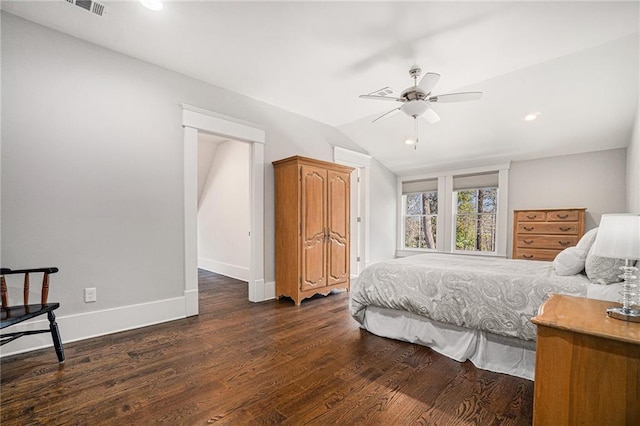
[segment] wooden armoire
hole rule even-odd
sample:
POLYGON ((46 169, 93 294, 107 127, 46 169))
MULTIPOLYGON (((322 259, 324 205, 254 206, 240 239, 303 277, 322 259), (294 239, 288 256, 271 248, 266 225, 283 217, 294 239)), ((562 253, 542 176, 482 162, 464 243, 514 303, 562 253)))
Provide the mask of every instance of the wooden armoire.
POLYGON ((323 161, 297 156, 273 162, 275 178, 275 253, 276 297, 289 296, 298 306, 303 299, 318 294, 327 294, 334 289, 350 289, 350 175, 353 168, 323 161))

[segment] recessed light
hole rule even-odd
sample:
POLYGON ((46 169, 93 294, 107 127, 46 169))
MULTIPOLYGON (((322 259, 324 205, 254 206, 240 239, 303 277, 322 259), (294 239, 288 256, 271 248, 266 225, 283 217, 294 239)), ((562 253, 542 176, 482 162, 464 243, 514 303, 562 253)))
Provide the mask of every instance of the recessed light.
POLYGON ((412 145, 416 144, 416 140, 411 138, 408 138, 403 142, 408 145, 412 145))
POLYGON ((145 7, 149 9, 154 11, 158 11, 163 9, 163 5, 161 0, 139 0, 140 3, 145 7))
POLYGON ((525 116, 524 119, 526 121, 533 121, 537 119, 540 115, 540 113, 538 112, 533 112, 535 113, 530 113, 525 116))

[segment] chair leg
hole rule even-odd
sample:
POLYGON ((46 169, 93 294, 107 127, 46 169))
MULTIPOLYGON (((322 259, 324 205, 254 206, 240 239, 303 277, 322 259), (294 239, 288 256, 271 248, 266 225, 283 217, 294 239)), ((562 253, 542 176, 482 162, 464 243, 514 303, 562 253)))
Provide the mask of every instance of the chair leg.
POLYGON ((57 325, 53 311, 48 311, 48 317, 50 324, 50 329, 54 346, 59 362, 63 362, 65 359, 64 350, 60 336, 58 325, 57 325))

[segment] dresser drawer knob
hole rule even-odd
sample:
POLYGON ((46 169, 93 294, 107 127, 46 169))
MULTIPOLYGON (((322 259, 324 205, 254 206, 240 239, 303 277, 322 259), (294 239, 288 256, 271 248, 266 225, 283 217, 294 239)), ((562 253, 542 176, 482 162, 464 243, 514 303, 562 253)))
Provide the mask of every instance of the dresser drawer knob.
POLYGON ((529 219, 534 219, 538 216, 534 214, 535 215, 527 215, 526 217, 529 219))
POLYGON ((523 254, 522 257, 526 259, 530 259, 533 258, 533 255, 529 254, 523 254))
POLYGON ((571 227, 559 227, 560 231, 566 232, 571 230, 571 227))
POLYGON ((559 214, 556 216, 560 219, 565 219, 569 217, 569 215, 568 214, 562 215, 559 214))
POLYGON ((571 242, 569 241, 565 242, 561 241, 558 241, 559 245, 563 246, 564 247, 565 247, 571 244, 571 242))
POLYGON ((526 244, 531 244, 535 241, 531 240, 524 240, 522 241, 526 244))
POLYGON ((534 230, 534 227, 530 227, 524 226, 524 230, 529 231, 530 231, 534 230))

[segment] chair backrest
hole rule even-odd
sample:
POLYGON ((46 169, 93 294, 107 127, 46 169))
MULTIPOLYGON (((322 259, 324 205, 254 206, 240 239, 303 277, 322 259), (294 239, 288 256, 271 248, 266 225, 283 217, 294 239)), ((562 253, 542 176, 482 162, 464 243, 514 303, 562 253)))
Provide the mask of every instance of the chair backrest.
POLYGON ((49 275, 58 272, 58 268, 54 267, 47 268, 24 269, 20 270, 12 270, 8 268, 0 268, 1 279, 0 286, 2 308, 8 308, 8 292, 5 277, 7 275, 24 274, 23 293, 23 303, 25 306, 29 304, 30 274, 35 273, 42 273, 43 277, 41 291, 41 304, 43 305, 47 303, 49 287, 49 275))

